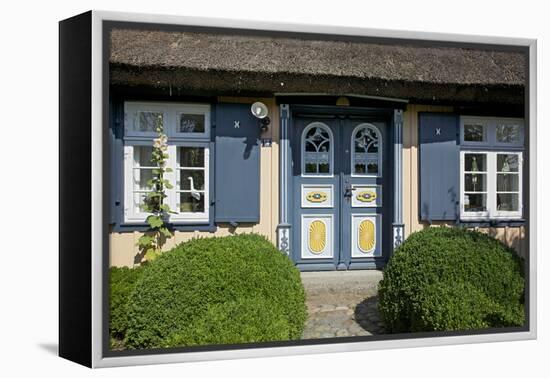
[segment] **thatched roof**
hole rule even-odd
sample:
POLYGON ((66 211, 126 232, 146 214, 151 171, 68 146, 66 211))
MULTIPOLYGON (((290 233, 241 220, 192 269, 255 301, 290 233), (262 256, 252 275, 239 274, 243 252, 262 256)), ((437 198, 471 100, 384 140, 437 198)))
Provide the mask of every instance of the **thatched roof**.
POLYGON ((250 35, 213 34, 183 31, 163 31, 115 29, 111 33, 111 53, 110 57, 111 83, 115 85, 136 85, 165 86, 201 91, 218 91, 222 93, 239 93, 318 92, 334 94, 353 93, 429 100, 446 99, 464 101, 518 102, 522 100, 527 68, 526 56, 520 52, 451 47, 431 47, 344 41, 250 35))

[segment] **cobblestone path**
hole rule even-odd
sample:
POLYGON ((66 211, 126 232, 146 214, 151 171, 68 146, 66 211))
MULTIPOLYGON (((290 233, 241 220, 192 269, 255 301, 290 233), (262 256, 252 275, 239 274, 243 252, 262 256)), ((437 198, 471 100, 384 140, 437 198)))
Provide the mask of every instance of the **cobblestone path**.
POLYGON ((306 292, 306 302, 308 310, 308 319, 302 338, 305 339, 362 336, 384 333, 384 327, 379 317, 377 309, 377 286, 383 275, 380 271, 335 271, 333 272, 302 272, 302 279, 306 292))

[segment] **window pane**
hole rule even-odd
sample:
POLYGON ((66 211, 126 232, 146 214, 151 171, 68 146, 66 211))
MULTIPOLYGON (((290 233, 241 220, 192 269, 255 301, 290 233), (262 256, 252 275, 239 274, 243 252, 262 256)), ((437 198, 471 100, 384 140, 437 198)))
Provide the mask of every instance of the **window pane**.
POLYGON ((179 133, 204 133, 205 129, 205 114, 179 114, 179 133))
POLYGON ((354 140, 355 152, 361 152, 378 153, 378 137, 376 133, 372 128, 365 126, 357 131, 355 135, 354 140))
POLYGON ((204 170, 180 170, 180 190, 204 190, 204 170))
POLYGON ((366 172, 366 164, 364 163, 358 163, 360 164, 355 164, 354 168, 354 172, 357 174, 365 174, 366 172))
POLYGON ((378 174, 379 170, 378 169, 378 162, 368 162, 367 165, 367 173, 370 174, 378 174))
POLYGON ((519 164, 518 154, 497 154, 497 172, 518 172, 519 164))
POLYGON ((497 173, 497 191, 502 192, 510 192, 519 191, 519 175, 514 173, 507 174, 501 173, 497 173))
POLYGON ((519 143, 521 139, 521 133, 522 129, 519 124, 499 124, 496 128, 496 133, 497 141, 503 143, 519 143))
POLYGON ((153 177, 152 169, 134 169, 134 190, 152 190, 152 186, 148 184, 148 181, 152 179, 153 177))
POLYGON ((327 163, 322 163, 320 164, 319 165, 319 173, 328 174, 330 173, 329 164, 327 163))
POLYGON ((464 210, 467 212, 483 212, 487 211, 486 202, 486 194, 475 194, 469 193, 464 195, 464 210))
POLYGON ((464 127, 464 141, 475 142, 482 142, 485 140, 484 125, 480 124, 465 124, 464 127))
MULTIPOLYGON (((147 193, 139 192, 133 194, 134 202, 134 207, 135 211, 140 212, 145 212, 144 206, 146 200, 150 202, 154 199, 147 199, 147 193)), ((152 202, 151 205, 155 205, 152 202)))
POLYGON ((179 147, 180 155, 179 165, 182 167, 204 167, 204 148, 200 147, 179 147))
POLYGON ((467 153, 469 154, 465 154, 465 171, 478 172, 485 172, 487 167, 486 162, 486 155, 484 154, 477 154, 467 153))
POLYGON ((497 210, 500 211, 518 211, 519 209, 519 205, 518 207, 519 201, 518 202, 519 196, 519 194, 515 193, 511 194, 508 193, 504 194, 497 194, 497 210))
POLYGON ((163 126, 163 113, 157 112, 139 111, 137 115, 135 127, 135 131, 144 132, 156 132, 157 127, 163 126))
POLYGON ((479 192, 483 192, 487 191, 486 180, 486 174, 465 174, 465 191, 479 192))
POLYGON ((330 156, 331 143, 330 136, 327 130, 322 127, 313 127, 305 134, 304 147, 305 151, 302 151, 306 174, 330 174, 330 163, 331 154, 330 156))
POLYGON ((148 146, 135 146, 134 149, 134 166, 137 167, 151 167, 153 163, 152 164, 151 158, 152 160, 152 147, 148 146))
POLYGON ((204 193, 195 192, 193 193, 179 193, 180 198, 179 209, 180 212, 187 213, 204 212, 204 193))
POLYGON ((313 163, 306 163, 305 168, 306 173, 317 173, 317 164, 313 163))

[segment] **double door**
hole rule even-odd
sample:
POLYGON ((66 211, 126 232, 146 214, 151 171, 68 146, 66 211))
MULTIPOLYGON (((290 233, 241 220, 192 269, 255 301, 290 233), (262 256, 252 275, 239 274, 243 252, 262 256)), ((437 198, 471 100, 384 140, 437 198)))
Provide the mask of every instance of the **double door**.
POLYGON ((391 232, 390 198, 386 198, 390 192, 388 183, 391 176, 389 162, 388 121, 383 119, 335 116, 331 117, 297 117, 293 119, 292 135, 293 209, 293 239, 292 258, 302 270, 347 269, 368 269, 382 266, 385 260, 385 246, 391 232))

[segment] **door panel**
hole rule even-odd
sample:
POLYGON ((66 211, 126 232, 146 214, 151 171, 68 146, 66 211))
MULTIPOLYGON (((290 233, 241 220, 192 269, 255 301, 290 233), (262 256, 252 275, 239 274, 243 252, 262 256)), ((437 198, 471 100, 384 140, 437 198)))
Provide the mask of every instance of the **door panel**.
POLYGON ((341 269, 362 269, 382 266, 386 258, 384 248, 391 235, 391 201, 384 200, 390 198, 391 168, 389 164, 390 150, 388 120, 344 117, 335 118, 294 118, 292 131, 293 203, 293 240, 292 257, 302 270, 341 269))
POLYGON ((333 269, 339 258, 340 245, 339 232, 340 215, 339 210, 340 204, 339 169, 336 157, 340 136, 340 131, 337 118, 324 119, 306 118, 294 118, 292 133, 293 146, 292 150, 293 184, 293 226, 293 233, 294 247, 292 251, 293 260, 299 264, 306 264, 313 269, 333 269))
POLYGON ((341 154, 342 164, 341 175, 342 185, 344 189, 341 202, 342 220, 341 224, 342 244, 342 251, 339 268, 358 269, 379 266, 384 257, 383 252, 384 238, 391 227, 387 226, 386 218, 390 219, 390 215, 385 211, 388 207, 384 207, 384 194, 388 188, 386 177, 391 170, 388 164, 389 139, 387 133, 387 122, 373 119, 346 119, 342 127, 342 143, 341 154))

